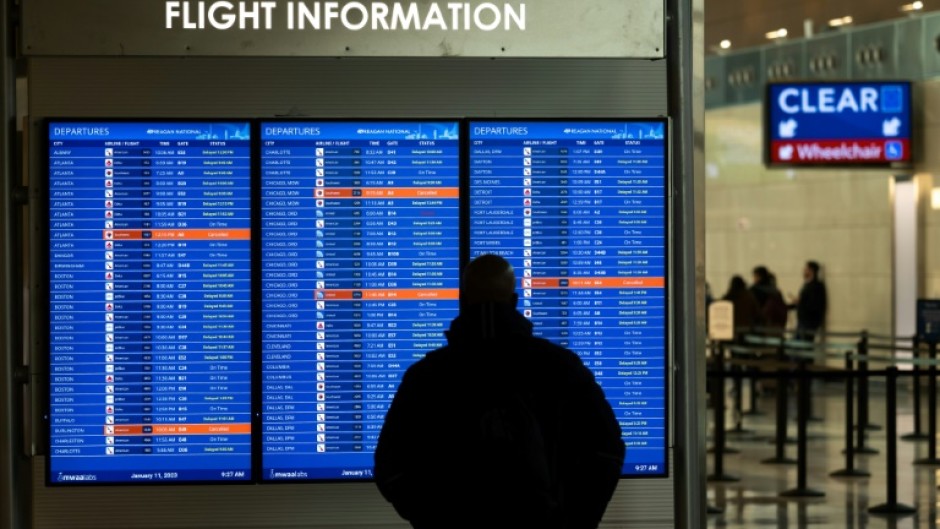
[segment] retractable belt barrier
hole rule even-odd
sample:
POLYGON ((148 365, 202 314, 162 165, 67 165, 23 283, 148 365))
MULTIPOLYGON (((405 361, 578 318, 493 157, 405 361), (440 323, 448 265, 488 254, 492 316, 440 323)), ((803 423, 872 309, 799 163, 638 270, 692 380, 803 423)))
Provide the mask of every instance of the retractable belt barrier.
MULTIPOLYGON (((886 503, 870 508, 869 512, 878 515, 907 515, 916 511, 897 501, 897 381, 898 377, 912 377, 915 390, 915 434, 921 435, 919 421, 919 381, 925 368, 928 374, 928 457, 913 462, 919 465, 939 465, 936 455, 937 413, 936 390, 938 361, 936 343, 929 344, 927 357, 921 354, 925 347, 916 339, 900 339, 889 337, 889 344, 876 343, 887 338, 863 333, 828 333, 826 337, 858 338, 857 342, 815 344, 786 338, 785 334, 774 336, 745 335, 739 344, 712 342, 708 350, 712 353, 708 377, 721 382, 714 391, 712 403, 715 419, 714 473, 708 477, 709 481, 736 481, 740 479, 724 472, 725 416, 724 382, 729 379, 735 382, 735 391, 740 393, 744 379, 776 379, 776 407, 775 455, 763 463, 797 464, 797 486, 779 494, 783 497, 795 498, 822 497, 824 493, 807 487, 807 427, 811 414, 811 380, 816 379, 845 380, 845 468, 832 472, 830 476, 842 478, 865 477, 870 473, 855 468, 855 456, 861 453, 878 453, 865 445, 865 432, 873 427, 867 422, 868 380, 874 377, 884 378, 886 390, 886 503), (785 452, 787 421, 787 384, 794 379, 798 381, 797 438, 797 460, 787 458, 785 452), (845 365, 841 368, 815 364, 815 359, 839 358, 845 365), (870 369, 869 363, 885 364, 885 369, 870 369), (891 351, 891 356, 876 355, 876 351, 891 351), (898 352, 910 352, 911 357, 897 357, 898 352), (898 365, 910 365, 912 369, 899 370, 898 365), (858 391, 854 400, 856 378, 858 382, 858 391)), ((735 404, 738 420, 735 430, 743 430, 740 420, 742 413, 740 395, 736 395, 735 404)))

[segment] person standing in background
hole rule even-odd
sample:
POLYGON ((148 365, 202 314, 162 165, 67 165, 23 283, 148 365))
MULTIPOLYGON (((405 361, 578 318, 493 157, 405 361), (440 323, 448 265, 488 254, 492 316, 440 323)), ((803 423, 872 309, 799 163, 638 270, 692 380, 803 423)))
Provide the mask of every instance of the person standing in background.
POLYGON ((736 337, 752 330, 763 323, 763 320, 760 307, 756 298, 753 293, 749 290, 745 281, 741 275, 734 275, 731 280, 727 291, 722 299, 732 302, 734 309, 734 317, 733 315, 736 337))
POLYGON ((796 310, 797 320, 796 339, 811 342, 815 341, 817 335, 825 323, 828 307, 828 297, 825 283, 820 278, 820 266, 818 262, 811 260, 806 262, 803 273, 804 281, 797 298, 791 302, 790 307, 796 310))
POLYGON ((788 308, 781 292, 777 286, 775 276, 764 266, 757 266, 752 270, 753 282, 750 288, 758 302, 762 316, 763 326, 767 328, 767 334, 780 337, 785 329, 788 317, 788 308))

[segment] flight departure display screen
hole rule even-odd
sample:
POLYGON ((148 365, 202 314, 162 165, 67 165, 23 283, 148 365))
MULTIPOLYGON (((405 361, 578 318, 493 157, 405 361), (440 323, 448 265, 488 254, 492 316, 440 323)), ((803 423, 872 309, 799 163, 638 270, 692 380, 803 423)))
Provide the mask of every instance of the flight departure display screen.
POLYGON ((251 150, 249 122, 62 122, 48 122, 50 403, 48 420, 50 437, 48 476, 50 484, 86 483, 244 481, 252 480, 251 353, 251 150))
POLYGON ((667 383, 666 254, 667 130, 665 120, 639 121, 469 121, 469 191, 470 257, 492 252, 506 257, 514 267, 518 279, 519 309, 533 322, 535 334, 567 347, 581 356, 604 390, 619 420, 627 449, 623 475, 665 475, 667 447, 667 383))
POLYGON ((460 230, 460 163, 459 122, 351 122, 265 122, 261 124, 261 163, 262 387, 262 480, 365 480, 372 478, 373 454, 385 414, 405 370, 426 353, 445 344, 443 333, 459 310, 460 230))

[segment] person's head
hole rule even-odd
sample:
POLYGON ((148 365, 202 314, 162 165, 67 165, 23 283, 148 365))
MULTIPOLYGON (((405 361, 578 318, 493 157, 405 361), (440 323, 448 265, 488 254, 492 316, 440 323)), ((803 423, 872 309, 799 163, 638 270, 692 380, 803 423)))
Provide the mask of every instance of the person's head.
POLYGON ((758 265, 752 270, 753 280, 754 284, 762 284, 769 280, 770 276, 770 273, 767 267, 762 265, 758 265))
POLYGON ((733 295, 748 289, 745 281, 742 276, 736 275, 731 278, 729 285, 728 291, 728 295, 733 295))
POLYGON ((516 304, 518 298, 515 289, 515 275, 511 264, 502 257, 494 254, 486 254, 477 257, 468 264, 463 273, 463 299, 467 304, 502 303, 516 304))
POLYGON ((804 279, 806 281, 811 281, 819 278, 820 266, 818 262, 811 260, 806 262, 803 273, 804 279))

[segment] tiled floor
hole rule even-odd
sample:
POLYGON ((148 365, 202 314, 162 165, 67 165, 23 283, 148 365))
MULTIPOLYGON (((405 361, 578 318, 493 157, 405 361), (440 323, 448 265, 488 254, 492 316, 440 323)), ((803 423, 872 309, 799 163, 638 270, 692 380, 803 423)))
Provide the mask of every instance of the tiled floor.
MULTIPOLYGON (((819 382, 814 391, 813 414, 815 420, 808 423, 807 466, 806 480, 808 487, 824 493, 824 497, 796 499, 781 497, 781 492, 797 487, 797 465, 764 464, 760 462, 775 455, 774 401, 772 396, 762 396, 757 403, 761 416, 744 415, 742 427, 752 432, 727 436, 727 446, 740 450, 738 454, 725 454, 724 473, 740 478, 737 482, 708 482, 709 505, 722 511, 709 516, 708 528, 744 528, 765 527, 788 528, 819 527, 840 529, 883 528, 917 529, 938 527, 938 489, 940 466, 913 465, 913 460, 928 456, 928 442, 897 442, 897 502, 916 508, 916 513, 906 516, 877 516, 868 512, 869 508, 887 502, 886 434, 884 428, 867 432, 865 445, 880 451, 875 455, 857 455, 855 467, 871 472, 869 478, 837 478, 828 476, 831 472, 845 468, 844 390, 841 382, 819 382)), ((913 431, 913 412, 909 382, 901 382, 898 397, 897 432, 902 435, 913 431)), ((870 423, 885 426, 885 396, 883 387, 873 385, 870 401, 870 423)), ((795 401, 791 399, 789 407, 788 435, 796 438, 795 401)), ((787 443, 785 450, 787 456, 796 459, 798 446, 787 443)), ((714 473, 714 453, 708 455, 709 476, 714 473)), ((925 432, 927 428, 926 399, 921 422, 925 432)), ((734 427, 733 416, 730 411, 727 419, 729 427, 734 427)), ((745 386, 745 410, 749 400, 745 386)), ((713 446, 711 430, 709 446, 713 446)))

